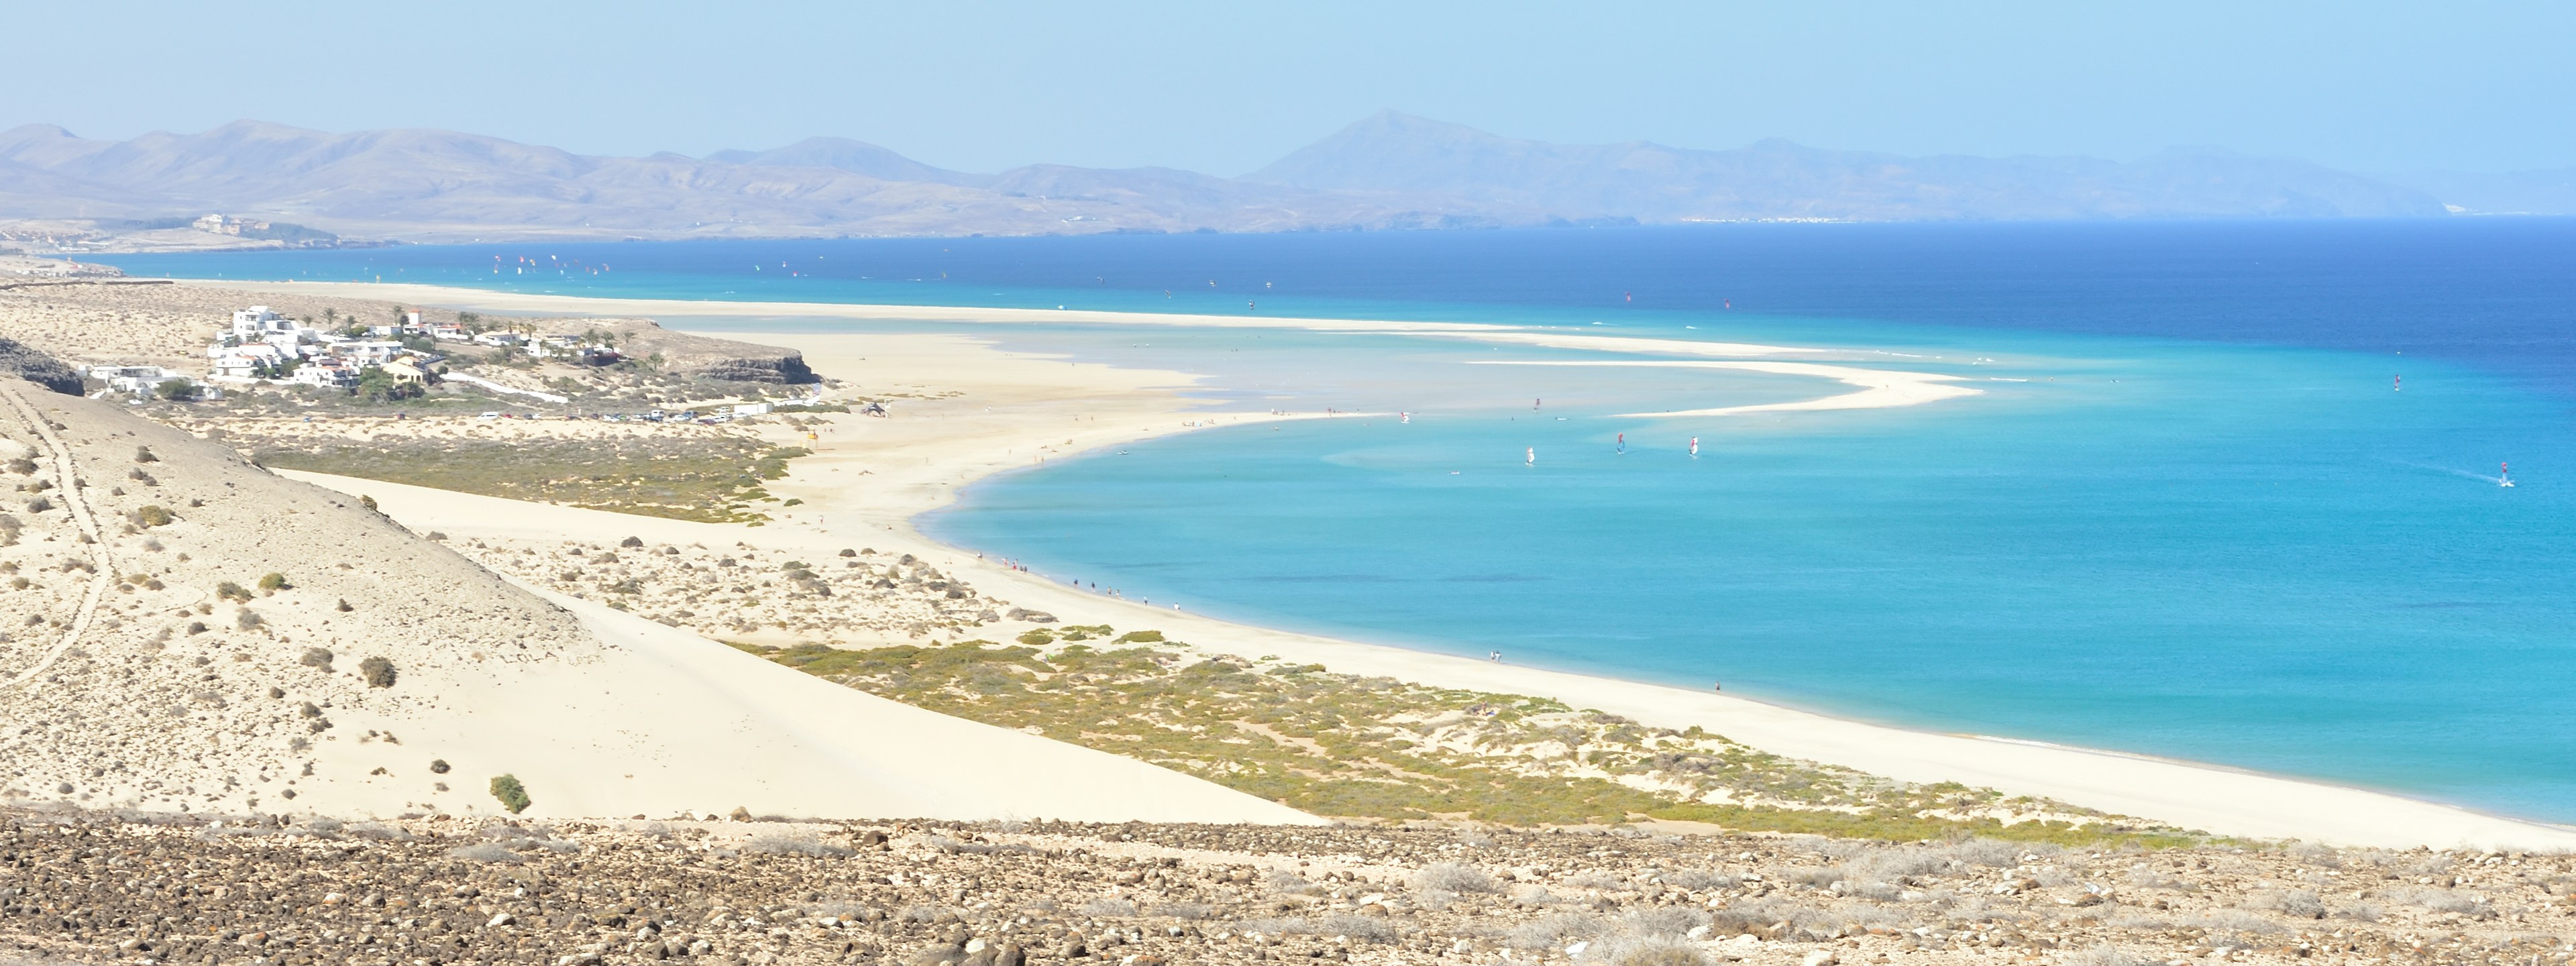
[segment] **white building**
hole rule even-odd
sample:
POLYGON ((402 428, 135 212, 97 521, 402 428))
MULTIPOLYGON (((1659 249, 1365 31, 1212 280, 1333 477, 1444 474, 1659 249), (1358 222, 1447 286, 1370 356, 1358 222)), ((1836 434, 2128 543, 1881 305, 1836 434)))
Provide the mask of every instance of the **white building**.
POLYGON ((269 343, 254 343, 245 345, 226 347, 220 346, 210 349, 209 354, 213 361, 213 378, 233 380, 254 380, 259 378, 262 370, 273 371, 290 356, 269 343))
POLYGON ((300 323, 280 315, 263 304, 234 312, 230 335, 244 342, 263 341, 270 335, 284 333, 291 334, 303 328, 300 323))
POLYGON ((339 363, 318 361, 301 365, 285 380, 291 384, 306 385, 329 389, 354 387, 359 382, 360 373, 357 367, 339 363))
POLYGON ((352 340, 338 342, 332 346, 335 356, 365 366, 381 366, 390 362, 405 350, 401 342, 389 341, 367 341, 352 340))
POLYGON ((137 394, 149 393, 161 383, 170 379, 187 377, 158 366, 102 366, 91 366, 87 371, 90 377, 106 383, 110 391, 137 394))

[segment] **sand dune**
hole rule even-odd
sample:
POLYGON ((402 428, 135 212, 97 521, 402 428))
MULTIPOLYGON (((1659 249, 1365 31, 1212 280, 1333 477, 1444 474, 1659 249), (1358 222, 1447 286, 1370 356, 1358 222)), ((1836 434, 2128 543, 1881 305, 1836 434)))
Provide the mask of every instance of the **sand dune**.
MULTIPOLYGON (((19 503, 0 515, 0 572, 15 575, 0 608, 0 793, 11 799, 198 813, 315 812, 353 817, 499 812, 491 780, 514 775, 534 801, 525 814, 550 818, 727 813, 900 817, 1313 822, 1294 810, 1132 760, 886 702, 590 602, 539 597, 404 529, 359 500, 260 471, 228 450, 97 402, 0 379, 0 444, 19 503)), ((546 520, 542 512, 497 500, 500 516, 546 520)))
MULTIPOLYGON (((460 673, 441 683, 441 703, 406 715, 344 720, 410 736, 432 735, 459 775, 510 774, 524 780, 541 816, 717 815, 741 806, 757 814, 800 816, 933 816, 966 819, 1315 822, 1300 812, 1140 762, 925 711, 857 692, 593 602, 550 595, 610 648, 601 660, 580 665, 460 673)), ((358 777, 312 793, 311 807, 331 812, 390 814, 406 791, 358 777)), ((324 772, 357 776, 376 759, 360 746, 325 751, 324 772)))

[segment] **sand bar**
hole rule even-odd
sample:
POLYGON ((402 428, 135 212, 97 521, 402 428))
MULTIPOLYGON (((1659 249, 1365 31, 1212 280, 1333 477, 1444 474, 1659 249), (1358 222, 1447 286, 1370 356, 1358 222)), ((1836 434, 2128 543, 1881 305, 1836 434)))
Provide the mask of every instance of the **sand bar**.
MULTIPOLYGON (((816 370, 868 387, 933 384, 961 395, 905 405, 895 419, 843 421, 814 444, 816 452, 770 489, 781 496, 801 497, 808 506, 766 529, 666 521, 409 488, 385 483, 303 475, 315 483, 374 494, 388 511, 419 530, 610 540, 645 532, 650 540, 748 540, 767 547, 809 546, 820 550, 861 542, 922 554, 1018 605, 1044 609, 1075 622, 1154 627, 1209 650, 1318 662, 1340 673, 1387 675, 1434 685, 1548 696, 1670 728, 1696 725, 1772 753, 1836 764, 1907 781, 1957 781, 2240 837, 2287 838, 2376 847, 2576 848, 2576 829, 2480 813, 2389 794, 2179 761, 1997 738, 1911 731, 1789 709, 1735 696, 1503 664, 1222 622, 1075 590, 935 542, 912 529, 910 519, 953 500, 957 488, 990 474, 1127 441, 1274 416, 1216 411, 1178 391, 1196 384, 1196 376, 1121 368, 999 351, 968 337, 787 333, 727 334, 801 348, 816 370)), ((579 299, 413 286, 331 285, 352 297, 393 298, 493 311, 1280 326, 1292 320, 977 309, 579 299)), ((1309 319, 1309 327, 1329 331, 1391 331, 1372 323, 1309 319)), ((1461 331, 1457 323, 1389 323, 1400 327, 1461 331)), ((1781 372, 1856 382, 1848 372, 1781 372)), ((1902 393, 1873 396, 1876 405, 1904 405, 1902 393)), ((1816 410, 1824 400, 1782 405, 1816 410)))
POLYGON ((1619 414, 1619 418, 1698 417, 1738 415, 1761 412, 1784 412, 1902 407, 1982 394, 1982 390, 1956 385, 1964 376, 1800 362, 1740 361, 1587 360, 1538 362, 1470 360, 1470 364, 1551 366, 1727 369, 1825 378, 1860 387, 1859 391, 1790 402, 1619 414))

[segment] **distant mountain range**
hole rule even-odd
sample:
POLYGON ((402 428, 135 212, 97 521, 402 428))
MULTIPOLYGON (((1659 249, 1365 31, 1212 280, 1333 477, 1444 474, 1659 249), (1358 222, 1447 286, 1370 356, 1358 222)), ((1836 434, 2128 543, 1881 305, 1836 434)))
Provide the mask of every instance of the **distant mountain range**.
POLYGON ((2290 217, 2426 217, 2454 213, 2576 213, 2576 170, 2495 175, 2362 176, 2305 162, 2210 151, 2173 151, 2131 163, 2079 157, 1908 156, 1814 149, 1775 139, 1721 152, 1639 143, 1587 146, 1524 141, 1389 111, 1361 120, 1250 175, 1230 179, 1165 168, 1097 169, 1037 164, 989 175, 943 170, 865 142, 819 137, 771 150, 603 158, 445 130, 407 129, 334 134, 244 120, 192 135, 153 133, 123 142, 81 138, 55 125, 29 124, 0 133, 0 219, 139 225, 214 212, 308 226, 345 235, 425 241, 512 237, 757 237, 1386 229, 1762 220, 1862 221, 2290 217))

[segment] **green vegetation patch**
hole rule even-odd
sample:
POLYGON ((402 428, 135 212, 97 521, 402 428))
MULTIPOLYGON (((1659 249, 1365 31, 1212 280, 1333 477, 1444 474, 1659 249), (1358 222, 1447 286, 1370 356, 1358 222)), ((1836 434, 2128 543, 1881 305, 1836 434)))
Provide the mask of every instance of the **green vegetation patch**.
POLYGON ((509 811, 514 814, 522 812, 533 803, 522 784, 514 775, 505 774, 492 778, 489 785, 489 791, 509 811))
POLYGON ((425 440, 377 445, 335 443, 301 446, 273 440, 253 452, 263 466, 406 483, 460 492, 702 522, 754 522, 768 519, 748 505, 765 496, 760 483, 784 477, 790 459, 809 454, 804 448, 772 446, 751 438, 649 438, 504 441, 481 440, 425 440))
POLYGON ((1258 667, 1130 642, 1161 642, 1153 631, 1121 635, 1103 648, 1075 643, 1050 651, 1048 638, 1111 638, 1109 627, 1066 627, 1007 646, 988 642, 846 650, 811 644, 784 648, 735 643, 734 647, 839 683, 920 707, 1149 761, 1316 814, 1375 819, 1463 818, 1521 826, 1617 823, 1648 818, 1704 822, 1737 829, 1894 840, 1940 839, 1968 835, 2079 845, 2181 845, 2205 840, 2201 835, 2090 816, 2082 810, 1953 785, 1913 785, 1770 755, 1701 731, 1658 729, 1544 698, 1448 689, 1328 672, 1316 665, 1258 667), (2060 820, 1998 820, 2042 813, 2060 820))

